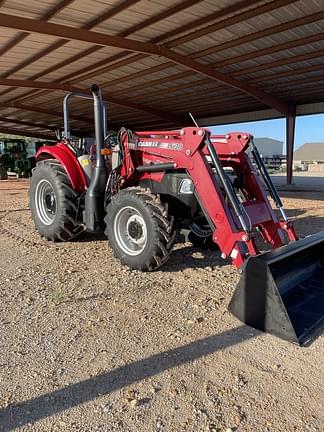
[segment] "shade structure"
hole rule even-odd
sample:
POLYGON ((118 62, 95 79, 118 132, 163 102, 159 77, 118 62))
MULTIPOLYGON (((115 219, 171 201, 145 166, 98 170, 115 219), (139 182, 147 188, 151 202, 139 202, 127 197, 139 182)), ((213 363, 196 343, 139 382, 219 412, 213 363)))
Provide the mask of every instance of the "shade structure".
MULTIPOLYGON (((94 2, 90 0, 51 0, 44 2, 33 0, 28 2, 5 0, 0 2, 1 56, 0 101, 0 129, 15 132, 54 135, 45 125, 53 128, 62 126, 61 103, 63 93, 74 89, 85 90, 95 81, 102 87, 108 103, 111 123, 116 126, 125 125, 136 129, 148 129, 177 127, 189 122, 188 110, 204 123, 204 119, 234 113, 256 112, 269 108, 279 115, 286 116, 294 106, 323 101, 324 12, 320 2, 313 0, 307 2, 291 0, 244 0, 215 2, 208 0, 165 1, 129 0, 105 2, 94 2)), ((87 132, 91 127, 92 121, 88 105, 77 102, 74 108, 74 129, 87 132)))

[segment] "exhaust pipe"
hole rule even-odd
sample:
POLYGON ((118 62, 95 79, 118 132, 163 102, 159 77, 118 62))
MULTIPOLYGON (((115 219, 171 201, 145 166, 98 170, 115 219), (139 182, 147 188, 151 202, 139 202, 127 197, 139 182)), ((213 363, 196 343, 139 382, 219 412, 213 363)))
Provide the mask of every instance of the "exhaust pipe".
POLYGON ((95 140, 96 138, 96 163, 89 187, 88 188, 85 197, 85 218, 84 218, 87 231, 92 232, 101 232, 104 228, 105 202, 105 190, 107 179, 107 171, 104 157, 101 150, 104 148, 104 128, 105 122, 104 115, 105 111, 103 105, 102 96, 99 88, 95 83, 91 87, 91 91, 93 96, 94 102, 95 140))

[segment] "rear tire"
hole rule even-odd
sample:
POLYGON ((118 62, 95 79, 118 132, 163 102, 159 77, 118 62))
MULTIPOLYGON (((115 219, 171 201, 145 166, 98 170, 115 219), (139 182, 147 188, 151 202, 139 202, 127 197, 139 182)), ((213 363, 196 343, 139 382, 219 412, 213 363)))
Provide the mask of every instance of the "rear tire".
POLYGON ((173 221, 169 218, 166 205, 161 202, 159 196, 152 194, 149 189, 145 189, 137 187, 122 190, 112 198, 106 209, 106 214, 105 218, 106 228, 105 232, 115 255, 124 264, 130 268, 145 271, 152 271, 158 268, 168 260, 175 238, 175 233, 173 230, 173 221))
POLYGON ((7 180, 8 178, 7 171, 5 166, 1 161, 0 164, 0 180, 7 180))
POLYGON ((68 241, 84 230, 78 220, 78 194, 73 190, 66 172, 62 165, 56 159, 49 159, 37 163, 31 179, 29 194, 32 217, 36 228, 40 235, 49 240, 56 241, 68 241))

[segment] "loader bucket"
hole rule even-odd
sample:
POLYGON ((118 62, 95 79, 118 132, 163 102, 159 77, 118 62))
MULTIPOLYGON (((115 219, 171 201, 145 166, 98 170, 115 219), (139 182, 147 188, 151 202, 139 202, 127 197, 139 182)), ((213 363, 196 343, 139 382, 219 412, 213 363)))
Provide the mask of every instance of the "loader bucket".
POLYGON ((249 257, 244 268, 243 273, 229 305, 229 310, 241 321, 257 329, 270 333, 288 341, 296 343, 302 346, 307 345, 322 332, 324 325, 324 231, 254 257, 249 257))

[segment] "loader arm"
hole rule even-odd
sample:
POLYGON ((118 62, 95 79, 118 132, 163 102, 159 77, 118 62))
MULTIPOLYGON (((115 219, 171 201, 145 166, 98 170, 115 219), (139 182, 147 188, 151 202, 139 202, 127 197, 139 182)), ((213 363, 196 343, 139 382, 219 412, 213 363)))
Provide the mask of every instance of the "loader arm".
POLYGON ((125 154, 130 154, 132 147, 137 156, 137 163, 140 159, 142 165, 136 167, 128 161, 126 170, 122 174, 124 178, 138 175, 138 171, 147 172, 151 170, 153 165, 157 172, 154 178, 158 180, 163 176, 163 169, 158 173, 158 166, 167 163, 175 169, 185 169, 192 180, 198 201, 213 231, 213 241, 218 244, 224 258, 230 257, 235 266, 241 267, 248 255, 255 255, 259 253, 252 232, 254 228, 258 228, 265 242, 270 243, 274 248, 283 245, 282 231, 286 231, 290 239, 297 240, 296 235, 288 221, 278 221, 259 179, 246 152, 252 139, 250 134, 234 133, 223 136, 211 136, 208 130, 193 127, 175 131, 136 132, 137 140, 126 147, 125 154), (246 194, 244 203, 239 201, 232 185, 228 179, 224 170, 225 167, 232 168, 236 175, 242 179, 246 194))
POLYGON ((144 177, 159 181, 163 178, 165 164, 169 166, 168 170, 184 169, 193 182, 196 197, 212 229, 214 242, 218 244, 222 258, 230 257, 233 264, 241 269, 241 277, 229 307, 230 311, 243 322, 254 327, 301 345, 306 345, 322 331, 324 326, 324 263, 323 256, 324 232, 299 240, 283 209, 282 204, 255 146, 251 134, 231 133, 224 136, 211 136, 209 131, 201 128, 185 128, 180 131, 137 132, 137 140, 133 141, 128 149, 130 158, 129 170, 125 169, 123 173, 126 184, 128 177, 133 182, 144 177), (256 246, 255 237, 256 230, 260 233, 261 237, 273 250, 261 253, 256 246), (282 220, 278 220, 270 204, 267 194, 271 196, 277 208, 281 214, 282 220), (236 182, 232 183, 223 168, 230 168, 236 176, 236 182), (254 164, 246 152, 250 149, 254 164), (285 242, 283 233, 286 233, 289 243, 285 242), (132 151, 136 154, 135 159, 131 157, 132 151))

